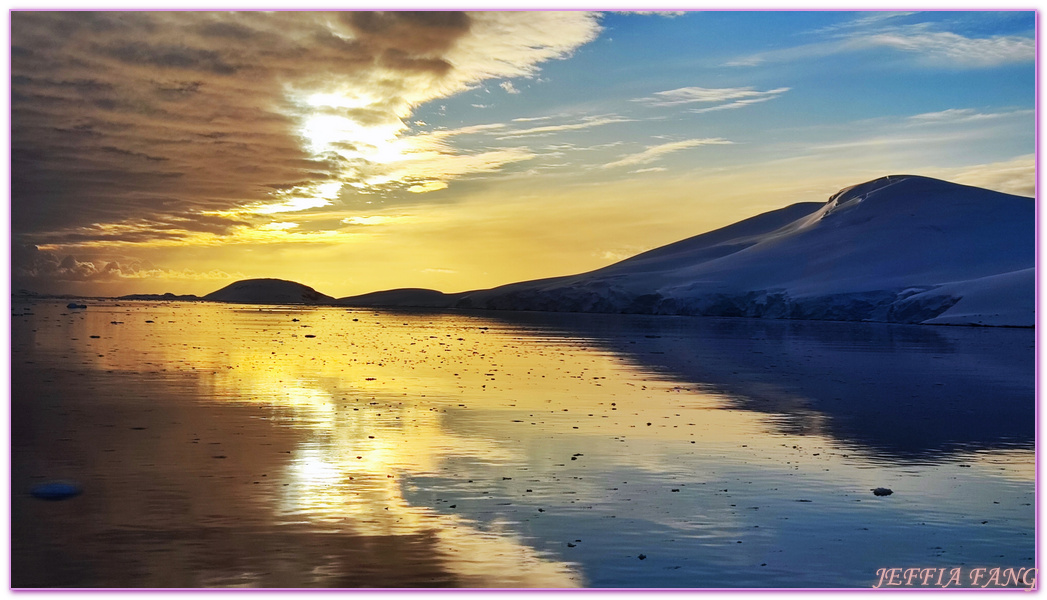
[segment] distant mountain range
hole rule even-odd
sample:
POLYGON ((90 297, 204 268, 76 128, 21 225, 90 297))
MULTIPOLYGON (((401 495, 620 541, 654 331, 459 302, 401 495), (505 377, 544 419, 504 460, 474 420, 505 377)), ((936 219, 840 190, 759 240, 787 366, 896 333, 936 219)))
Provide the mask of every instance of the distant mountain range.
MULTIPOLYGON (((795 204, 653 250, 588 273, 511 284, 489 289, 450 294, 428 289, 398 289, 336 299, 298 283, 272 279, 242 280, 201 298, 208 301, 273 304, 295 303, 382 307, 408 307, 721 316, 969 325, 1033 326, 1035 310, 1035 200, 916 176, 888 176, 842 190, 826 201, 795 204)), ((165 297, 136 295, 124 298, 161 299, 165 297)))

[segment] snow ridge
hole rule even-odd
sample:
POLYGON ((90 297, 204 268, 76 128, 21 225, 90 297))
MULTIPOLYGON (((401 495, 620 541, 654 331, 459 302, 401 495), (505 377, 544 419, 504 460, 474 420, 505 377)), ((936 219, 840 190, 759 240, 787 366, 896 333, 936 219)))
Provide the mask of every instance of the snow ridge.
POLYGON ((797 204, 651 251, 590 273, 521 283, 458 295, 457 307, 511 310, 628 313, 982 325, 1033 326, 1034 317, 1034 201, 1025 198, 918 176, 892 175, 843 189, 823 204, 797 204))

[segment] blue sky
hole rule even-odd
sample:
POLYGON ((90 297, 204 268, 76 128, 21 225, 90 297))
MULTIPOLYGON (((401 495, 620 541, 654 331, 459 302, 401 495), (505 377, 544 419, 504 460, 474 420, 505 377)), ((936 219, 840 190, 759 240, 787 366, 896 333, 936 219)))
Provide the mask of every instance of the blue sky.
POLYGON ((12 228, 15 286, 67 293, 208 292, 235 278, 276 277, 299 280, 335 297, 400 286, 456 291, 594 269, 624 257, 796 202, 821 201, 843 187, 892 173, 914 173, 1030 196, 1034 191, 1035 16, 1033 12, 679 11, 659 14, 525 11, 469 14, 262 13, 14 13, 12 17, 12 228))
MULTIPOLYGON (((856 144, 889 136, 906 140, 922 134, 928 137, 925 167, 958 167, 1008 160, 1033 153, 1033 16, 1031 12, 989 13, 942 12, 902 13, 809 12, 690 12, 673 18, 609 14, 600 19, 603 29, 598 39, 578 48, 569 59, 547 63, 538 77, 512 80, 514 95, 492 82, 470 92, 420 108, 417 119, 449 127, 510 122, 521 117, 550 117, 541 123, 572 125, 594 120, 622 121, 545 135, 546 141, 571 140, 591 146, 622 142, 616 149, 601 153, 605 159, 667 140, 723 137, 736 147, 665 154, 656 166, 738 165, 785 151, 795 153, 833 144, 856 144), (705 88, 707 100, 667 97, 658 95, 686 88, 705 88), (934 139, 971 132, 980 144, 936 144, 934 139)), ((521 143, 532 142, 535 136, 520 136, 521 143)))

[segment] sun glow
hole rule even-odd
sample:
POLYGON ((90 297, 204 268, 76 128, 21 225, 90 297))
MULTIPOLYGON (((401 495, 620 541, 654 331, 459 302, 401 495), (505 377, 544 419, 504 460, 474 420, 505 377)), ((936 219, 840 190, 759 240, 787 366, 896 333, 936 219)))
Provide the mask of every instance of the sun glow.
POLYGON ((304 138, 308 151, 316 155, 333 152, 349 160, 361 158, 371 160, 377 155, 381 155, 384 148, 394 143, 397 135, 403 128, 403 123, 393 124, 365 125, 348 116, 326 112, 318 112, 305 117, 300 130, 300 135, 304 138))
POLYGON ((306 104, 313 107, 325 107, 349 109, 367 107, 377 102, 377 98, 365 93, 356 92, 350 96, 345 93, 315 93, 309 96, 305 100, 306 104))
POLYGON ((248 211, 257 214, 271 214, 291 212, 297 212, 330 205, 331 201, 322 197, 315 197, 311 198, 291 198, 280 203, 264 205, 256 205, 248 211))
POLYGON ((261 225, 260 229, 272 231, 283 231, 296 228, 300 225, 298 223, 290 222, 273 222, 262 226, 261 225))

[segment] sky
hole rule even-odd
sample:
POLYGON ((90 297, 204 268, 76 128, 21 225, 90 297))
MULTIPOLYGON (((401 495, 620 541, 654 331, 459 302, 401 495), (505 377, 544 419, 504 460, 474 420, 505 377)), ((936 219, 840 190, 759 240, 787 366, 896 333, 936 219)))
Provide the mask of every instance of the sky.
POLYGON ((844 187, 889 174, 914 173, 1031 197, 1035 188, 1035 14, 1030 11, 988 12, 679 11, 650 13, 501 11, 497 12, 11 12, 11 285, 15 291, 112 296, 133 293, 206 294, 239 279, 267 277, 295 280, 336 298, 403 286, 454 292, 593 270, 644 251, 797 202, 822 201, 844 187))

